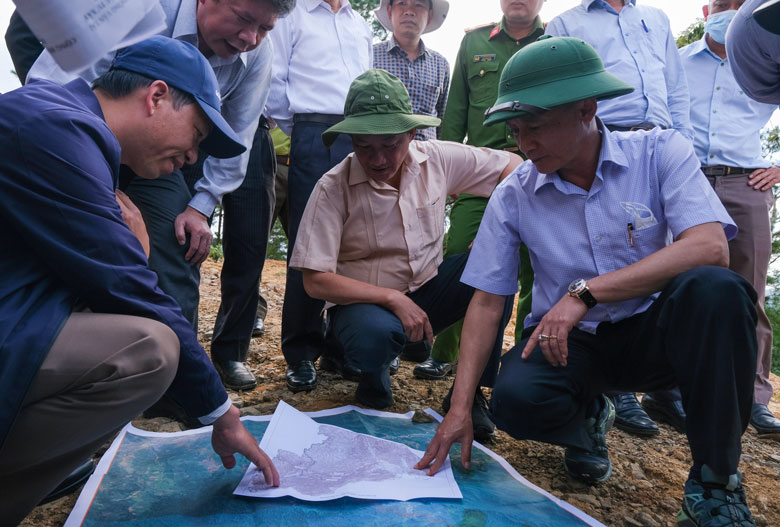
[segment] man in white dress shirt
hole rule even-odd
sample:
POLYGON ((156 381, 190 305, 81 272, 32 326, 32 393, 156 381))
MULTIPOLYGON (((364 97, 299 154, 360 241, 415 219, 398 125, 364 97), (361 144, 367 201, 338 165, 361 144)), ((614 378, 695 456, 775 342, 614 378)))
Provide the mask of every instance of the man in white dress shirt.
MULTIPOLYGON (((356 77, 370 68, 372 61, 372 35, 368 24, 351 6, 348 0, 298 0, 296 8, 288 17, 279 20, 270 37, 275 49, 271 91, 267 105, 268 113, 291 139, 288 185, 289 207, 289 237, 288 256, 292 254, 300 221, 310 194, 319 178, 353 151, 349 138, 342 135, 329 149, 323 145, 320 136, 329 127, 343 120, 344 103, 351 83, 356 77)), ((305 294, 300 270, 288 269, 282 319, 282 350, 288 365, 285 383, 293 391, 310 391, 317 385, 314 363, 324 350, 321 314, 324 303, 305 294)))

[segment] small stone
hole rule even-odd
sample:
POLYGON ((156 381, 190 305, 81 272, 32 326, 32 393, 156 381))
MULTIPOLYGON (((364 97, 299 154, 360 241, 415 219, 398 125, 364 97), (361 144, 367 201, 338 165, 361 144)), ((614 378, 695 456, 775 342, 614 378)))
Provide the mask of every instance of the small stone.
POLYGON ((646 512, 639 512, 636 519, 640 522, 643 527, 662 527, 661 524, 656 521, 651 515, 646 512))
POLYGON ((434 421, 432 417, 420 409, 416 409, 412 418, 412 422, 417 423, 430 423, 434 421))
POLYGON ((645 480, 647 479, 645 475, 640 466, 636 463, 631 463, 630 468, 631 474, 634 479, 641 480, 645 480))
POLYGON ((595 497, 589 494, 572 494, 568 496, 568 499, 575 500, 591 505, 594 507, 600 507, 601 505, 600 501, 595 497))
POLYGON ((256 407, 254 406, 248 406, 246 407, 241 408, 240 414, 242 417, 247 416, 260 416, 264 414, 256 407))
POLYGON ((774 461, 780 463, 780 455, 771 454, 770 453, 768 457, 774 461))
POLYGON ((642 523, 630 517, 625 517, 624 521, 625 525, 632 527, 645 527, 642 523))

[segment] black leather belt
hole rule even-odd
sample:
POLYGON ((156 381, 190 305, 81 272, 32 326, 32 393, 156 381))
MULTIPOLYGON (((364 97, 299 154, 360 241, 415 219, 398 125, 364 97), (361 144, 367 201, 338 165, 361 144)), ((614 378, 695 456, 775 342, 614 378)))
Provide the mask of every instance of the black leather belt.
POLYGON ((713 165, 711 166, 702 166, 701 171, 707 176, 718 176, 741 175, 751 173, 758 168, 748 168, 719 165, 713 165))
POLYGON ((330 126, 334 125, 344 120, 344 116, 335 114, 306 113, 306 114, 301 113, 293 116, 294 125, 300 122, 309 122, 323 124, 330 126))
POLYGON ((290 160, 289 155, 280 155, 276 154, 277 163, 278 165, 282 165, 289 166, 290 162, 290 160))
POLYGON ((656 128, 666 129, 665 127, 649 122, 643 122, 630 126, 622 126, 616 125, 606 124, 607 129, 614 132, 636 131, 641 130, 650 130, 656 128))

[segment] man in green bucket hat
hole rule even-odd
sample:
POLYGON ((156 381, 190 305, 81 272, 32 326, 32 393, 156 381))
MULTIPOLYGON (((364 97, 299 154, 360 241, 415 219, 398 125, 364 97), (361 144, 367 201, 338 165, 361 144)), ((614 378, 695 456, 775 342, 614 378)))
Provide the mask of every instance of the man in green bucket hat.
POLYGON ((612 471, 605 437, 614 420, 614 407, 602 393, 611 389, 645 391, 679 385, 687 415, 687 432, 693 460, 678 524, 688 527, 754 525, 737 470, 743 433, 750 417, 756 356, 756 294, 748 282, 728 269, 728 241, 737 229, 705 179, 690 142, 673 130, 610 132, 596 116, 597 101, 631 91, 630 86, 606 72, 596 52, 581 39, 543 37, 514 55, 502 73, 497 102, 486 114, 485 125, 506 122, 527 160, 493 192, 461 280, 476 289, 464 325, 459 367, 449 411, 417 467, 438 471, 455 441, 463 443, 462 462, 469 467, 472 436, 469 409, 477 380, 489 356, 504 298, 517 290, 518 245, 527 244, 535 274, 532 311, 519 344, 504 355, 489 405, 496 426, 518 439, 530 439, 565 446, 564 465, 570 476, 590 484, 606 482, 612 471))
MULTIPOLYGON (((445 259, 442 255, 446 196, 466 192, 487 196, 522 160, 514 154, 439 141, 413 141, 416 129, 439 126, 439 118, 413 114, 407 90, 400 80, 386 71, 374 69, 362 74, 351 85, 345 105, 345 119, 321 134, 326 147, 340 134, 349 134, 355 151, 318 181, 306 206, 290 266, 302 271, 305 289, 310 296, 327 301, 329 358, 340 360, 359 377, 355 397, 361 404, 382 409, 393 403, 388 367, 408 341, 428 340, 463 316, 474 289, 458 281, 467 257, 466 253, 445 259)), ((487 368, 482 385, 492 386, 501 350, 502 336, 493 334, 493 366, 487 368)), ((502 328, 507 322, 513 294, 504 297, 498 323, 502 328)), ((492 434, 492 425, 483 410, 474 421, 492 434)))

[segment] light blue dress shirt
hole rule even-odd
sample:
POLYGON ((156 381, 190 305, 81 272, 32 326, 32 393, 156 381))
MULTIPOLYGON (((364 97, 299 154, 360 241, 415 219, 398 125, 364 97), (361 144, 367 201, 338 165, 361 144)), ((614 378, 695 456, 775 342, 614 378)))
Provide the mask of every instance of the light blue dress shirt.
MULTIPOLYGON (((535 276, 532 292, 532 311, 525 321, 525 327, 537 325, 541 319, 567 292, 568 285, 576 278, 590 279, 628 266, 660 250, 687 229, 704 223, 717 222, 722 224, 729 240, 737 234, 737 228, 702 173, 691 144, 677 132, 666 130, 609 133, 599 121, 602 142, 596 175, 589 192, 562 179, 557 173, 541 175, 531 161, 526 161, 498 186, 490 199, 461 281, 480 290, 499 295, 516 294, 520 242, 527 244, 535 276), (634 228, 629 236, 628 224, 634 228)), ((620 302, 601 303, 589 310, 577 327, 592 334, 601 321, 615 322, 647 310, 658 293, 620 302)))
POLYGON ((635 91, 629 94, 598 102, 598 116, 609 125, 630 126, 646 121, 668 128, 674 128, 693 141, 693 133, 689 119, 689 95, 685 77, 667 16, 661 9, 636 4, 636 0, 628 1, 619 14, 603 0, 582 0, 581 5, 568 10, 550 21, 546 28, 547 34, 580 38, 590 44, 601 57, 607 71, 634 87, 635 91))
POLYGON ((680 53, 689 83, 691 98, 691 122, 695 132, 694 147, 697 156, 703 165, 722 165, 746 168, 764 168, 772 164, 761 156, 760 131, 768 122, 777 106, 757 102, 747 96, 735 81, 728 58, 722 59, 709 49, 705 36, 700 40, 682 48, 680 53))
MULTIPOLYGON (((248 163, 250 151, 261 113, 265 105, 270 89, 273 46, 267 37, 258 47, 251 51, 238 54, 226 59, 213 55, 207 58, 218 80, 222 105, 220 112, 247 148, 245 154, 227 159, 207 158, 203 167, 203 177, 195 183, 195 194, 188 205, 209 217, 223 196, 237 189, 243 181, 248 163)), ((198 47, 198 33, 196 17, 197 0, 159 0, 166 15, 166 28, 158 34, 185 41, 198 47)), ((77 75, 64 72, 59 67, 48 52, 44 51, 30 70, 28 78, 42 78, 63 84, 74 79, 77 75)), ((89 83, 109 69, 115 53, 111 53, 97 62, 90 68, 78 74, 89 83)))

